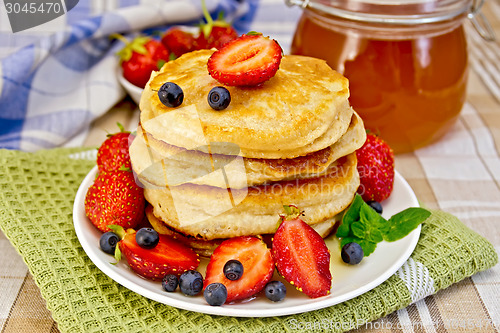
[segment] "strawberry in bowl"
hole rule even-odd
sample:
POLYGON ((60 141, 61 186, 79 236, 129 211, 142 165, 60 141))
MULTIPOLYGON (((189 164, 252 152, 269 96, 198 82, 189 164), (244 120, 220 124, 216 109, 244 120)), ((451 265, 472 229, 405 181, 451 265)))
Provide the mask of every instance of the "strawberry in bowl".
POLYGON ((139 103, 142 91, 150 77, 151 73, 160 69, 163 64, 169 60, 170 54, 167 48, 160 42, 148 36, 139 36, 130 41, 118 34, 114 34, 110 36, 122 41, 125 45, 117 54, 120 59, 120 66, 118 74, 118 78, 120 83, 136 103, 139 103))

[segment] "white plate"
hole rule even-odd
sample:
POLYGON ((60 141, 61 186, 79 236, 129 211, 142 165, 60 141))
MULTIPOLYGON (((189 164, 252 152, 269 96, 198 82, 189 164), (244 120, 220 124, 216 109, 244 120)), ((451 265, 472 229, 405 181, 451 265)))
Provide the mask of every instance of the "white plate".
MULTIPOLYGON (((286 283, 287 289, 287 296, 282 302, 274 303, 270 301, 263 295, 258 295, 254 299, 232 304, 226 304, 219 307, 209 306, 204 299, 202 294, 191 297, 183 295, 180 291, 169 293, 162 290, 161 282, 154 282, 143 278, 131 271, 124 260, 113 266, 114 258, 100 250, 99 245, 100 232, 94 227, 85 215, 84 203, 85 193, 95 178, 97 169, 96 167, 89 172, 80 186, 75 199, 73 215, 75 231, 84 250, 95 265, 104 273, 115 281, 127 288, 150 299, 179 308, 209 314, 245 317, 263 317, 287 315, 306 312, 327 307, 349 300, 374 288, 386 280, 400 268, 413 252, 419 238, 421 228, 420 226, 403 239, 390 243, 385 242, 379 243, 374 253, 367 257, 358 265, 347 265, 341 260, 338 240, 332 235, 326 240, 331 253, 331 269, 333 278, 331 292, 328 296, 312 299, 294 289, 291 285, 286 283)), ((387 218, 408 207, 418 207, 418 201, 412 189, 400 174, 396 172, 393 192, 389 198, 383 202, 384 211, 383 216, 387 218)), ((208 260, 203 259, 198 271, 204 275, 208 260)), ((276 272, 274 279, 281 279, 276 272)))

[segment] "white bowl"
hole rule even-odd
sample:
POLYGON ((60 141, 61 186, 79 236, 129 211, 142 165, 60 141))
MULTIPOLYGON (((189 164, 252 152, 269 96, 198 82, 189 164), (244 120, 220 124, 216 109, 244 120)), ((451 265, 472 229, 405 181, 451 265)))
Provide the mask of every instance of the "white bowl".
POLYGON ((143 90, 143 88, 141 88, 131 83, 126 79, 124 78, 123 73, 121 67, 118 67, 117 74, 118 79, 120 83, 127 93, 133 100, 138 106, 140 101, 140 100, 143 90))

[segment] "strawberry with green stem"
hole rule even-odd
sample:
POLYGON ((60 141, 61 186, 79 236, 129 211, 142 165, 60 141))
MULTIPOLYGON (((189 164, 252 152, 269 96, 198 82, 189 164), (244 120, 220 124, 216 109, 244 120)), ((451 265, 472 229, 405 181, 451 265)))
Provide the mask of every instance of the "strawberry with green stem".
POLYGON ((97 157, 97 164, 99 171, 113 171, 122 168, 131 169, 131 164, 129 152, 129 141, 134 137, 129 131, 125 131, 124 127, 119 123, 117 122, 120 132, 108 134, 107 138, 101 145, 98 150, 97 157))
POLYGON ((236 39, 238 36, 238 34, 231 24, 223 20, 223 13, 220 13, 219 18, 214 21, 211 16, 206 7, 205 1, 201 0, 202 8, 204 16, 206 23, 200 25, 200 33, 196 41, 198 49, 206 49, 215 48, 219 49, 226 44, 232 40, 236 39))
POLYGON ((123 70, 123 76, 131 83, 141 88, 144 88, 151 75, 152 71, 157 71, 162 67, 165 62, 169 61, 169 52, 161 42, 146 36, 139 36, 130 41, 121 35, 117 34, 113 34, 109 37, 118 39, 124 43, 125 47, 116 54, 120 57, 120 63, 123 70))

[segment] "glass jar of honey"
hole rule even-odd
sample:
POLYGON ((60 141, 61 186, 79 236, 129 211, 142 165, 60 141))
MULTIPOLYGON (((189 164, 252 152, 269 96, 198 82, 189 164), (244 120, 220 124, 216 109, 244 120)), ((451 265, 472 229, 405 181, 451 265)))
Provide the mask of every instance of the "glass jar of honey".
POLYGON ((440 138, 455 122, 465 101, 468 67, 467 44, 463 24, 465 18, 481 9, 479 4, 465 0, 287 0, 287 5, 299 5, 304 8, 295 32, 290 53, 322 58, 333 68, 349 79, 351 105, 362 118, 367 129, 379 135, 390 144, 396 153, 408 152, 426 145, 440 138))

